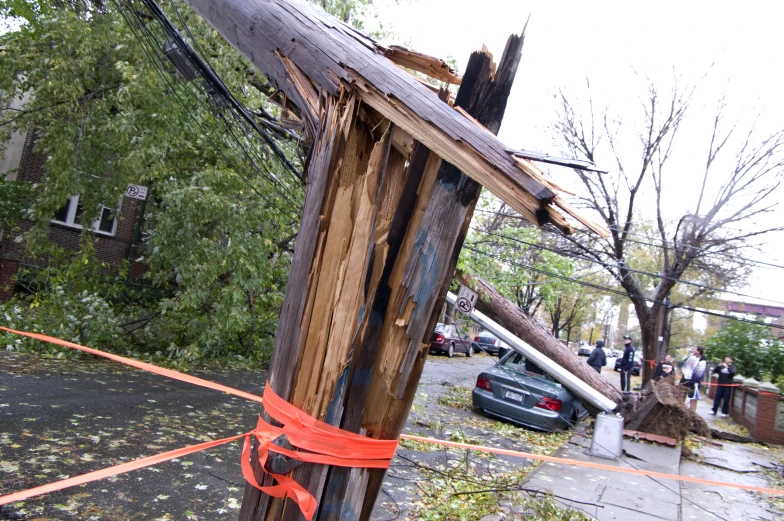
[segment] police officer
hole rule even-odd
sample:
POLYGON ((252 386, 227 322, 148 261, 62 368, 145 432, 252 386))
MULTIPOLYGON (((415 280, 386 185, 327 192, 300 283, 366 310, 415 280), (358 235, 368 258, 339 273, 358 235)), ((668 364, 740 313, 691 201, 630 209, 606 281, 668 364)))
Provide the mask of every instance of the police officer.
POLYGON ((625 347, 622 357, 620 366, 621 390, 623 392, 631 391, 631 386, 630 381, 631 375, 634 365, 634 357, 635 349, 632 345, 631 337, 627 335, 623 336, 625 347))

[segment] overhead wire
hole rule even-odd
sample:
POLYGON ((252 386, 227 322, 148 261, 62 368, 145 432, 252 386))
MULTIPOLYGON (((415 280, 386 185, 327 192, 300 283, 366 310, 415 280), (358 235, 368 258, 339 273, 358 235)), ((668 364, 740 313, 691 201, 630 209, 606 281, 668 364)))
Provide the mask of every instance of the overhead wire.
MULTIPOLYGON (((489 210, 476 208, 474 212, 479 212, 494 215, 501 217, 518 220, 528 223, 530 222, 522 216, 489 210)), ((722 256, 728 258, 735 258, 738 256, 722 251, 715 251, 708 248, 701 248, 694 246, 683 245, 692 249, 705 252, 705 256, 722 256)), ((745 259, 744 262, 754 265, 773 268, 784 269, 784 265, 753 259, 745 259)), ((654 247, 661 249, 666 249, 660 244, 627 238, 623 240, 627 242, 654 247)), ((541 231, 555 236, 563 236, 560 233, 543 228, 541 231)), ((628 236, 648 238, 629 232, 628 236)))
MULTIPOLYGON (((565 251, 501 234, 473 227, 469 228, 474 231, 520 243, 531 247, 548 251, 555 253, 564 257, 572 258, 598 264, 606 268, 615 269, 621 269, 621 265, 602 262, 601 260, 588 256, 565 251)), ((784 306, 784 302, 730 290, 722 289, 687 280, 637 269, 626 266, 622 266, 623 269, 631 272, 645 275, 660 279, 669 280, 681 284, 688 285, 717 292, 766 301, 784 306)))
MULTIPOLYGON (((145 37, 141 35, 146 29, 141 21, 136 14, 132 7, 127 10, 123 9, 119 4, 121 2, 128 2, 128 0, 114 0, 123 17, 126 21, 148 57, 156 72, 161 78, 177 101, 180 107, 194 122, 206 136, 207 132, 202 122, 195 117, 190 107, 186 106, 178 91, 176 82, 169 77, 170 75, 155 61, 160 61, 160 58, 147 47, 155 47, 147 36, 147 42, 145 43, 145 37), (127 11, 130 11, 133 15, 137 23, 135 25, 127 15, 127 11)), ((236 168, 233 163, 219 147, 215 147, 218 153, 232 170, 245 181, 252 190, 267 203, 271 204, 268 198, 261 194, 255 186, 241 173, 236 168)))
MULTIPOLYGON (((198 54, 182 36, 163 11, 154 0, 141 0, 154 17, 161 25, 167 34, 187 56, 188 61, 198 70, 200 75, 232 108, 231 112, 244 126, 248 125, 261 137, 263 142, 268 146, 271 152, 300 182, 303 176, 290 162, 278 146, 275 140, 251 118, 247 110, 235 97, 207 61, 205 53, 198 54)), ((192 35, 187 25, 174 4, 174 2, 169 2, 184 25, 187 32, 192 35)))
MULTIPOLYGON (((205 123, 195 116, 196 108, 203 107, 210 109, 193 91, 189 85, 183 86, 177 82, 167 68, 167 63, 159 53, 162 49, 162 45, 157 36, 141 19, 132 4, 131 0, 114 0, 115 4, 136 38, 138 40, 154 69, 175 99, 181 110, 185 112, 205 137, 213 136, 214 132, 205 127, 205 123), (186 97, 190 102, 184 101, 182 90, 187 93, 186 97), (125 4, 125 8, 119 4, 125 4)), ((229 169, 239 176, 251 190, 259 196, 270 208, 274 208, 284 215, 291 211, 298 212, 302 206, 292 201, 287 195, 276 191, 277 181, 269 176, 252 161, 251 165, 261 178, 267 181, 275 194, 289 203, 289 207, 281 207, 260 191, 248 177, 241 172, 234 160, 229 157, 224 149, 211 139, 206 139, 225 162, 229 169)), ((243 149, 242 144, 235 140, 236 148, 243 149)), ((233 148, 228 143, 224 143, 229 151, 233 148)), ((241 154, 246 154, 247 150, 243 150, 241 154)))
POLYGON ((464 248, 479 254, 484 255, 497 261, 508 263, 514 265, 545 275, 557 278, 609 293, 615 294, 629 298, 633 300, 641 300, 666 306, 672 309, 682 309, 731 320, 778 329, 784 329, 784 325, 772 324, 754 320, 749 320, 734 316, 688 306, 681 304, 674 304, 649 297, 641 296, 631 296, 623 291, 569 277, 555 273, 509 259, 501 257, 477 249, 465 244, 464 248))
MULTIPOLYGON (((176 15, 181 25, 187 33, 196 50, 209 68, 215 70, 210 61, 208 55, 204 50, 196 37, 195 37, 185 19, 178 8, 174 0, 170 0, 170 4, 172 9, 176 15)), ((289 165, 291 167, 283 170, 287 171, 300 185, 302 182, 302 174, 294 170, 293 166, 289 165)), ((238 119, 236 111, 232 111, 232 115, 237 119, 240 124, 247 129, 247 121, 244 117, 238 119)), ((259 132, 268 137, 271 141, 276 141, 274 138, 256 126, 251 130, 259 132)), ((275 155, 279 155, 279 149, 275 155)), ((246 109, 245 116, 248 115, 246 109)))

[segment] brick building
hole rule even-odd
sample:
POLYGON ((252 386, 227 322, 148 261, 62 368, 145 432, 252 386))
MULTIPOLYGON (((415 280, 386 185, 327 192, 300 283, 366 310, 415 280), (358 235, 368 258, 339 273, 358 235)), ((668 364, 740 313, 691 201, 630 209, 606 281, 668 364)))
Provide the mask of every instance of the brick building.
MULTIPOLYGON (((110 273, 125 259, 131 260, 130 276, 140 277, 146 269, 144 265, 132 262, 139 257, 141 223, 147 192, 146 188, 135 185, 130 185, 116 208, 103 208, 99 218, 93 223, 81 222, 82 209, 78 195, 71 197, 51 219, 48 234, 49 240, 65 249, 78 250, 80 237, 85 228, 94 230, 96 239, 96 257, 107 264, 110 273)), ((0 164, 0 175, 5 175, 7 180, 18 182, 37 183, 45 182, 44 168, 45 158, 34 152, 36 133, 32 127, 25 135, 15 134, 10 141, 0 164)), ((21 266, 38 267, 44 262, 40 259, 33 259, 26 255, 24 246, 15 240, 18 235, 32 226, 32 222, 20 222, 20 230, 12 235, 7 233, 0 235, 0 301, 9 300, 16 290, 15 277, 21 266)))

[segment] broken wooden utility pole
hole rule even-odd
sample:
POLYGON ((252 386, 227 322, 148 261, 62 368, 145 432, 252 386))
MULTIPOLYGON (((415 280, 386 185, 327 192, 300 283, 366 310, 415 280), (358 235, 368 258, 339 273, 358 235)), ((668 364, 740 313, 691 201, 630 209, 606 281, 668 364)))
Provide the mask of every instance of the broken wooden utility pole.
MULTIPOLYGON (((420 377, 430 337, 482 184, 536 225, 551 223, 567 234, 573 229, 556 207, 600 233, 606 232, 570 208, 558 191, 521 152, 509 149, 495 139, 520 57, 522 37, 512 36, 496 73, 489 52, 474 53, 464 78, 456 78, 441 61, 399 49, 386 49, 303 0, 187 0, 197 11, 258 67, 296 106, 315 137, 306 172, 307 185, 304 209, 269 372, 269 384, 275 393, 302 411, 332 425, 379 439, 396 439, 403 428, 420 377), (453 107, 398 64, 462 84, 453 107)), ((294 463, 291 476, 319 500, 319 520, 369 519, 385 471, 294 463)), ((302 515, 291 501, 270 498, 248 485, 239 517, 240 521, 296 520, 302 515)), ((264 478, 254 457, 258 478, 264 478)), ((287 471, 285 458, 278 463, 287 471)))

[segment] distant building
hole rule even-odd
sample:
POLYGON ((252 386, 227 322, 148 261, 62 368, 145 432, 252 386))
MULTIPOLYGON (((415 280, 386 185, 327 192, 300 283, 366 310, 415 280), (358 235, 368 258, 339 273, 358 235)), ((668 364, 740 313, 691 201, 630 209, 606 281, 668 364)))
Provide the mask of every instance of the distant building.
MULTIPOLYGON (((133 262, 139 256, 141 220, 147 193, 146 187, 131 184, 116 208, 103 208, 99 217, 94 223, 85 223, 81 218, 83 210, 79 202, 79 195, 75 195, 66 201, 61 209, 52 216, 49 228, 49 240, 63 248, 78 250, 80 236, 86 227, 95 231, 97 259, 108 264, 108 272, 114 271, 125 258, 131 262, 131 276, 141 276, 145 269, 144 265, 133 262)), ((0 175, 11 181, 33 183, 45 183, 44 163, 46 159, 34 152, 36 137, 35 129, 31 128, 26 134, 15 134, 10 141, 0 164, 0 175)), ((32 223, 23 221, 14 235, 0 231, 0 301, 9 300, 16 290, 15 277, 21 266, 36 268, 42 267, 42 260, 28 257, 22 244, 16 241, 19 234, 31 228, 32 223)))
MULTIPOLYGON (((765 321, 772 325, 784 325, 784 307, 761 304, 746 303, 737 301, 721 300, 720 304, 723 311, 729 314, 740 315, 755 315, 759 321, 765 321)), ((728 320, 721 317, 707 315, 708 329, 719 330, 724 328, 728 320)), ((773 327, 769 329, 774 336, 784 341, 784 329, 773 327)))

